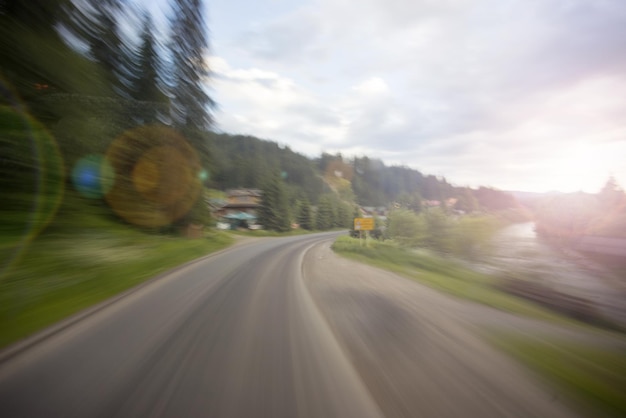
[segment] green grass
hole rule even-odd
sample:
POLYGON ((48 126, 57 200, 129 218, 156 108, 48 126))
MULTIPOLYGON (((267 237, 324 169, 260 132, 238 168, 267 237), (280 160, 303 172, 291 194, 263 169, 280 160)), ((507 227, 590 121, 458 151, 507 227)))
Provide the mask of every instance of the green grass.
POLYGON ((15 247, 20 241, 18 236, 3 240, 0 250, 3 272, 0 278, 0 347, 7 345, 81 310, 115 295, 176 266, 228 246, 234 240, 226 233, 213 233, 202 239, 193 240, 164 234, 148 233, 121 223, 113 217, 108 209, 99 203, 89 202, 70 193, 53 222, 38 236, 19 252, 15 247))
POLYGON ((340 236, 335 242, 332 247, 334 251, 344 256, 381 268, 392 271, 449 294, 493 307, 502 310, 535 318, 565 324, 572 324, 573 321, 526 301, 500 291, 493 287, 495 281, 493 277, 467 269, 452 260, 426 253, 412 251, 387 242, 369 240, 367 246, 352 238, 345 236, 340 236))
POLYGON ((511 334, 497 333, 488 334, 488 340, 497 347, 509 353, 564 390, 580 407, 587 416, 622 417, 626 416, 626 355, 623 351, 613 351, 576 344, 543 340, 535 340, 511 334))

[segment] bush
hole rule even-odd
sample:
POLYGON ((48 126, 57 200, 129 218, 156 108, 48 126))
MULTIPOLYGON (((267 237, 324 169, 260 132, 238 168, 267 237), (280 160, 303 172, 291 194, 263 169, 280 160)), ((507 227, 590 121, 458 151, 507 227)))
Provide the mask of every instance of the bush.
POLYGON ((413 247, 424 244, 427 233, 427 229, 423 217, 417 215, 412 211, 405 209, 398 209, 390 213, 389 218, 389 224, 386 232, 389 237, 402 246, 413 247))
POLYGON ((386 232, 388 237, 400 245, 406 247, 426 247, 439 253, 450 254, 470 259, 475 259, 488 251, 491 238, 501 223, 492 217, 482 216, 469 216, 458 218, 454 218, 447 215, 440 209, 430 209, 418 215, 411 211, 404 209, 392 211, 389 218, 389 226, 386 232))
POLYGON ((489 251, 492 237, 500 224, 493 218, 482 216, 478 217, 471 216, 460 218, 454 226, 452 233, 453 237, 452 245, 451 249, 453 254, 470 260, 475 259, 483 255, 489 251))

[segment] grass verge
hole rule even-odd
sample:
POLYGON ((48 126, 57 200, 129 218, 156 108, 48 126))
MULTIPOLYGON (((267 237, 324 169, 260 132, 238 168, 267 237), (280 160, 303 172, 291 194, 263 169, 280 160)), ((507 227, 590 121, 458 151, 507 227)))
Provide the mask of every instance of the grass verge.
MULTIPOLYGON (((176 266, 226 247, 232 243, 233 238, 226 233, 213 233, 202 239, 193 240, 167 235, 147 233, 123 224, 113 218, 107 209, 98 204, 84 201, 75 196, 66 197, 64 205, 53 222, 21 251, 15 251, 8 238, 0 248, 4 270, 0 280, 0 347, 6 346, 70 315, 113 296, 176 266)), ((22 241, 18 235, 12 238, 14 246, 22 241)))
POLYGON ((438 290, 502 310, 535 318, 565 324, 572 324, 574 321, 519 298, 506 294, 494 288, 495 278, 467 269, 451 260, 423 253, 419 253, 400 247, 388 242, 369 241, 367 245, 362 245, 359 240, 344 236, 340 236, 334 243, 332 247, 334 251, 344 256, 381 268, 392 271, 427 285, 438 290))
MULTIPOLYGON (((567 395, 578 405, 586 416, 626 417, 626 394, 623 390, 626 385, 626 354, 620 351, 571 343, 524 337, 510 333, 490 332, 484 336, 495 346, 512 355, 564 390, 567 395)), ((449 260, 422 253, 417 253, 386 242, 370 241, 366 247, 357 240, 344 236, 337 239, 333 245, 333 250, 342 255, 374 266, 392 271, 447 293, 507 311, 557 323, 584 325, 493 288, 495 278, 471 271, 449 260)))
POLYGON ((565 393, 575 401, 586 416, 622 417, 626 416, 626 393, 624 389, 626 385, 626 355, 621 352, 569 343, 544 340, 537 340, 506 333, 490 333, 487 337, 492 344, 517 358, 554 384, 564 389, 565 393))

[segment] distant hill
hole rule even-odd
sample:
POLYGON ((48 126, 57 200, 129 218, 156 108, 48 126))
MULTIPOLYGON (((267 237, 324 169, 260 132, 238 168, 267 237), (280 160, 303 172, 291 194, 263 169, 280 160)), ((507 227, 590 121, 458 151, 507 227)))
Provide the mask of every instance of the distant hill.
POLYGON ((231 188, 245 187, 258 188, 262 186, 264 178, 274 172, 279 172, 289 188, 291 201, 306 198, 315 204, 323 194, 333 192, 339 194, 342 199, 365 206, 387 206, 394 202, 402 202, 408 205, 416 205, 423 201, 436 202, 455 200, 457 208, 468 211, 481 209, 498 210, 517 207, 518 203, 512 194, 486 187, 475 189, 454 186, 443 177, 426 174, 414 169, 403 166, 387 166, 380 160, 365 156, 348 159, 339 154, 322 153, 319 158, 311 159, 273 141, 263 140, 252 136, 232 135, 225 133, 208 133, 207 138, 211 156, 210 178, 207 183, 210 187, 223 190, 231 188))

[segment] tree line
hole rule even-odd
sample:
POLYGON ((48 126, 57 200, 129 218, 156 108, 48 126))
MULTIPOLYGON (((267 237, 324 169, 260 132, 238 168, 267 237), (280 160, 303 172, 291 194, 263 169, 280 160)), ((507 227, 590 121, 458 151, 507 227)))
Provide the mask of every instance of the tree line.
MULTIPOLYGON (((53 199, 42 194, 42 190, 101 188, 108 166, 86 165, 85 160, 107 155, 116 140, 123 139, 127 148, 116 161, 107 161, 114 171, 115 183, 142 184, 144 191, 150 183, 158 192, 135 193, 137 206, 176 214, 174 221, 186 222, 187 214, 203 217, 200 195, 202 173, 209 162, 209 151, 205 136, 212 123, 211 109, 215 105, 203 86, 210 71, 205 60, 208 44, 202 0, 170 0, 166 21, 155 24, 151 15, 135 3, 122 0, 0 0, 0 63, 0 93, 3 137, 0 141, 2 153, 2 192, 11 194, 13 200, 31 201, 53 199), (159 173, 168 159, 185 160, 172 177, 185 180, 190 194, 184 199, 196 202, 193 209, 181 215, 181 211, 163 207, 168 195, 176 195, 167 185, 168 177, 159 173), (52 169, 56 175, 42 174, 47 164, 42 148, 48 148, 58 155, 60 163, 52 169), (135 128, 152 125, 161 127, 163 133, 135 128), (184 139, 160 140, 174 137, 174 130, 184 139), (60 183, 42 188, 42 181, 60 183), (149 132, 152 136, 147 139, 138 137, 149 132), (194 152, 187 152, 186 144, 190 144, 194 152), (160 166, 152 172, 145 167, 160 166), (130 155, 136 156, 136 160, 128 161, 130 155)), ((132 209, 109 203, 126 221, 132 209)), ((92 197, 99 193, 86 193, 92 197)))
POLYGON ((626 238, 626 194, 614 177, 610 176, 597 194, 583 192, 551 195, 540 199, 532 203, 536 220, 536 229, 538 233, 544 236, 561 240, 566 242, 575 240, 586 235, 596 235, 626 238))
POLYGON ((275 172, 266 178, 261 187, 263 192, 258 213, 258 221, 264 228, 281 232, 290 231, 294 222, 300 228, 306 230, 328 230, 334 228, 351 228, 354 216, 358 216, 353 202, 344 201, 336 193, 325 193, 317 197, 317 205, 313 206, 307 197, 301 194, 290 204, 289 194, 284 177, 275 172))

